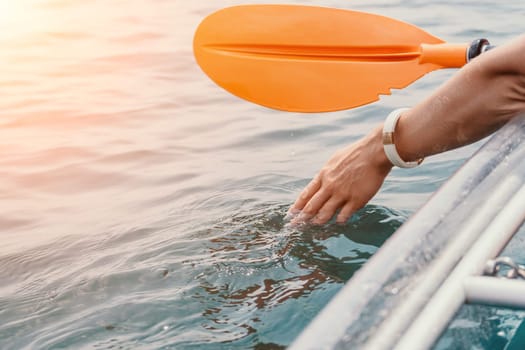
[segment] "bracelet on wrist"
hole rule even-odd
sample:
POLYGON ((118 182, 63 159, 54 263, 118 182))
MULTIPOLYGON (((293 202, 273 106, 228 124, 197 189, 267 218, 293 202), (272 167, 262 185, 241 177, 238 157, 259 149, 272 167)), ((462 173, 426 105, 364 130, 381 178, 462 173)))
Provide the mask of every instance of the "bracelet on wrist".
POLYGON ((384 123, 383 127, 382 140, 385 153, 387 157, 393 165, 402 168, 411 168, 415 167, 419 165, 423 162, 424 158, 421 158, 416 161, 406 162, 400 157, 395 146, 395 128, 400 117, 403 112, 409 110, 409 108, 400 108, 391 112, 387 117, 384 123))

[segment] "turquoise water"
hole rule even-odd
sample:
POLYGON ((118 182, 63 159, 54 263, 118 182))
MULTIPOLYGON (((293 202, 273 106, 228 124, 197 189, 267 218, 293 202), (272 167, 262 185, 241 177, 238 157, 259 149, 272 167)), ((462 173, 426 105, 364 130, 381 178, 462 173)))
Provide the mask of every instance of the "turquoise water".
MULTIPOLYGON (((434 347, 434 350, 459 350, 468 348, 472 349, 503 350, 517 350, 525 348, 525 310, 520 310, 494 307, 483 305, 469 305, 465 304, 460 309, 455 317, 451 322, 447 329, 434 347)), ((522 265, 525 261, 525 254, 523 249, 525 242, 525 225, 523 225, 505 249, 501 252, 501 256, 511 257, 516 262, 522 265)))
MULTIPOLYGON (((0 231, 0 349, 207 349, 281 348, 289 344, 324 305, 393 232, 478 148, 479 144, 425 160, 425 165, 412 171, 395 170, 372 202, 344 225, 290 228, 283 217, 299 192, 334 151, 364 135, 393 108, 416 104, 454 72, 436 72, 370 106, 344 112, 305 115, 272 111, 241 101, 218 88, 197 68, 191 53, 192 34, 201 19, 214 10, 248 1, 118 0, 0 0, 0 231)), ((450 42, 467 42, 484 35, 497 45, 520 33, 524 11, 520 0, 500 3, 474 1, 452 2, 435 1, 287 1, 369 11, 409 21, 450 42)))

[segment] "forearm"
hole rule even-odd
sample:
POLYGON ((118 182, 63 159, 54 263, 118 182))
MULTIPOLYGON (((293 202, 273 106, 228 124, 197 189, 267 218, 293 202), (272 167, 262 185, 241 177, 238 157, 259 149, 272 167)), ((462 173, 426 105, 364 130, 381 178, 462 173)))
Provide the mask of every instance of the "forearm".
POLYGON ((511 43, 487 53, 469 63, 451 79, 428 98, 402 115, 396 127, 396 147, 403 160, 410 161, 462 146, 476 141, 492 133, 520 112, 525 111, 525 35, 511 43))
MULTIPOLYGON (((525 35, 513 42, 483 54, 466 65, 449 81, 437 90, 432 96, 401 115, 394 132, 393 138, 397 151, 403 160, 411 161, 471 143, 490 134, 519 113, 525 111, 525 35)), ((343 223, 357 210, 365 205, 379 189, 392 166, 383 148, 382 128, 379 126, 357 142, 335 153, 304 190, 289 211, 294 214, 301 213, 293 220, 297 222, 309 221, 317 224, 326 223, 338 210, 337 221, 343 223)))

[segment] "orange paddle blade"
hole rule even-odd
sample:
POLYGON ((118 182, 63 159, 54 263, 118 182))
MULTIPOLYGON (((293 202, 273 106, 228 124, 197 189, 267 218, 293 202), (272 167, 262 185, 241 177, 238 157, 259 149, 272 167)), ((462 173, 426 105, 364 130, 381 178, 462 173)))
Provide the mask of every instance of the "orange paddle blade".
POLYGON ((452 45, 410 24, 379 15, 347 10, 320 7, 289 5, 246 5, 227 8, 214 13, 204 19, 196 31, 194 39, 194 53, 198 63, 211 79, 230 92, 244 99, 275 109, 302 112, 317 112, 332 111, 352 108, 378 100, 380 94, 389 94, 392 88, 401 89, 432 70, 448 67, 460 67, 466 63, 466 52, 468 45, 452 45))

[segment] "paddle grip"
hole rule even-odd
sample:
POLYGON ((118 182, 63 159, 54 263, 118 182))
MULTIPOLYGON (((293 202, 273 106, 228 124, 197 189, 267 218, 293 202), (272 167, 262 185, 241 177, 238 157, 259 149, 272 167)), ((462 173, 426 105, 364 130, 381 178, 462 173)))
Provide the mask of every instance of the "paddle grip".
POLYGON ((467 51, 467 63, 471 60, 484 52, 489 50, 495 47, 496 46, 490 45, 490 44, 488 40, 484 38, 480 38, 482 39, 477 39, 473 41, 467 51))

